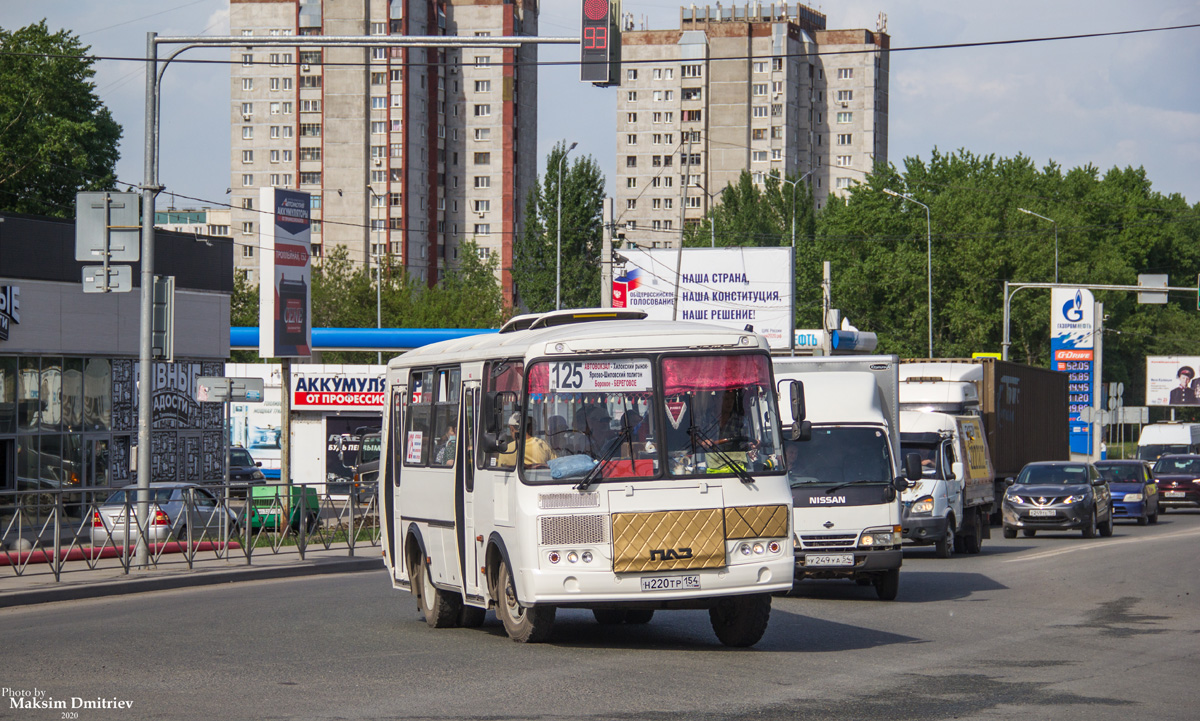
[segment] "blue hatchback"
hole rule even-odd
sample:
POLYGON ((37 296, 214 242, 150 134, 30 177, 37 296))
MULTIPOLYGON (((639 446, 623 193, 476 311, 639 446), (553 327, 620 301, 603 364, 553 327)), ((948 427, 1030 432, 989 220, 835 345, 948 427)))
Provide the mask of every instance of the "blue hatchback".
POLYGON ((1156 482, 1150 469, 1143 460, 1107 460, 1093 463, 1101 476, 1109 483, 1113 505, 1113 520, 1129 519, 1136 520, 1139 525, 1158 522, 1159 496, 1156 482))

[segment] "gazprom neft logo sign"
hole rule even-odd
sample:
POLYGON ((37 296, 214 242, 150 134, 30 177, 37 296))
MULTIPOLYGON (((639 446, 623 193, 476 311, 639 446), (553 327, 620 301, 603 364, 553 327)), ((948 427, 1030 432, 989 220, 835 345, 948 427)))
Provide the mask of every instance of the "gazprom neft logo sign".
POLYGON ((18 286, 0 286, 0 341, 7 341, 9 337, 9 331, 11 325, 20 323, 20 290, 18 286))

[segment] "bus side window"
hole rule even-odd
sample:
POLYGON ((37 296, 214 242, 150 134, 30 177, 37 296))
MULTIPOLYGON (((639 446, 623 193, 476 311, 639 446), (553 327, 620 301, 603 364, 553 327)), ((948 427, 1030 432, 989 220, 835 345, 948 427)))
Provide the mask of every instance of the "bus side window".
POLYGON ((509 432, 508 422, 514 414, 519 414, 523 365, 516 360, 487 363, 484 375, 484 392, 487 403, 489 414, 483 418, 484 428, 490 435, 494 433, 498 442, 494 447, 482 442, 478 444, 480 448, 480 468, 490 470, 515 468, 517 438, 509 432))
POLYGON ((404 463, 408 466, 427 466, 431 455, 430 448, 434 440, 430 434, 432 418, 432 405, 435 392, 432 370, 412 371, 410 379, 409 404, 404 447, 405 451, 404 463))
POLYGON ((431 458, 432 465, 439 467, 452 467, 456 458, 459 399, 461 373, 459 367, 438 369, 437 395, 435 406, 433 431, 436 435, 435 446, 431 458))
POLYGON ((475 389, 468 389, 465 395, 463 409, 463 424, 461 432, 462 455, 463 461, 462 471, 464 475, 464 487, 467 492, 473 491, 474 485, 474 479, 475 415, 475 389))

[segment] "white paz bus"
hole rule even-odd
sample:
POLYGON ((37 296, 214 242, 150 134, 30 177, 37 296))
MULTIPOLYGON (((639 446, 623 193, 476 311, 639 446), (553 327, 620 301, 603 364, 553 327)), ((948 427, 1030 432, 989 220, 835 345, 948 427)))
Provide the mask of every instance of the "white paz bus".
MULTIPOLYGON (((766 340, 754 333, 698 324, 648 321, 640 310, 578 310, 516 317, 497 333, 438 343, 409 352, 389 362, 380 501, 385 561, 395 588, 411 590, 431 627, 478 626, 492 607, 513 640, 532 643, 548 638, 558 607, 590 609, 601 624, 646 623, 658 609, 708 609, 716 636, 728 646, 749 646, 761 639, 768 621, 772 594, 792 588, 791 494, 785 474, 779 416, 766 340)), ((793 410, 802 418, 802 390, 797 383, 790 390, 793 410)))

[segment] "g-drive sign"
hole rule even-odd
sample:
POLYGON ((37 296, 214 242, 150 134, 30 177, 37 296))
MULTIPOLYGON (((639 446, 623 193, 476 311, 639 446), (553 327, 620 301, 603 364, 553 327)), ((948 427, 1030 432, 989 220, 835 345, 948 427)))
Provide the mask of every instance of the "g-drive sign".
POLYGON ((565 361, 550 363, 549 368, 549 389, 553 392, 596 392, 649 391, 652 386, 651 363, 647 360, 628 360, 596 361, 565 361))

